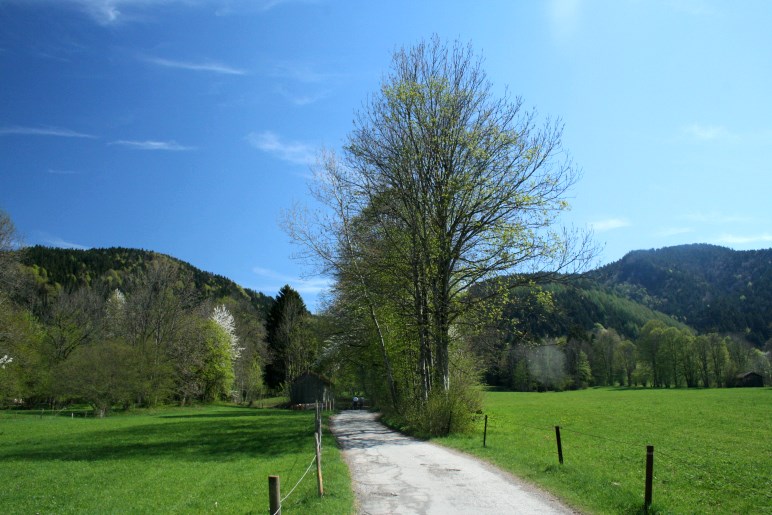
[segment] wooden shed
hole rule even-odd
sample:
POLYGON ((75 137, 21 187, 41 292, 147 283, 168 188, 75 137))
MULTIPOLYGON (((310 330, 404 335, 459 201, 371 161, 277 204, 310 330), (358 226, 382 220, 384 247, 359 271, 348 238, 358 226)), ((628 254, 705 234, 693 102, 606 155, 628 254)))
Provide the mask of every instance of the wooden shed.
POLYGON ((760 374, 752 371, 737 375, 735 379, 735 385, 738 387, 763 387, 764 383, 763 376, 760 374))
POLYGON ((332 400, 332 386, 330 381, 322 376, 311 372, 305 372, 293 381, 290 388, 290 403, 294 405, 315 403, 316 401, 327 402, 332 400))

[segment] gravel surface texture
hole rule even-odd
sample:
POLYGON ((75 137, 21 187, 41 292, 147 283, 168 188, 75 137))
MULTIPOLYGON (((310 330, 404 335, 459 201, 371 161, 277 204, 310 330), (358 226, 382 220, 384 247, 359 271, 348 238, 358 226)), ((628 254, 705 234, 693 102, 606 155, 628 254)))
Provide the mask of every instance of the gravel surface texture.
POLYGON ((441 446, 407 437, 377 422, 377 414, 359 410, 349 410, 332 417, 331 428, 342 449, 343 455, 349 466, 360 514, 563 514, 578 513, 563 505, 552 496, 487 463, 465 454, 441 446))

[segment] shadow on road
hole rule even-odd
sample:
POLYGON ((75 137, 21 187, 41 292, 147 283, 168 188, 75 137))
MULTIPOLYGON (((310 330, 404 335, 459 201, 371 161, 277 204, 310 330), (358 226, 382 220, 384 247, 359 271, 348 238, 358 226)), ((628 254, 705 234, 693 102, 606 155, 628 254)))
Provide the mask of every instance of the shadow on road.
POLYGON ((347 410, 333 417, 330 426, 331 430, 336 437, 342 449, 365 449, 387 445, 407 445, 414 440, 388 428, 376 420, 377 414, 365 411, 353 410, 347 410))

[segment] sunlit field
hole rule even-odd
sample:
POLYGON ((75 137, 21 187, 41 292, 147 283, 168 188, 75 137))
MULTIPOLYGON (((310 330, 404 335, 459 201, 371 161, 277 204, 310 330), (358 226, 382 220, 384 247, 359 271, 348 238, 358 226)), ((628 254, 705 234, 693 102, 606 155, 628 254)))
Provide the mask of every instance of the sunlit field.
POLYGON ((481 417, 476 434, 438 439, 439 443, 467 451, 494 463, 534 483, 544 486, 575 507, 592 513, 633 513, 641 511, 644 501, 646 445, 654 445, 653 510, 664 513, 772 513, 772 389, 644 390, 610 389, 606 388, 562 393, 485 393, 485 411, 488 415, 487 447, 483 448, 483 421, 481 417), (564 464, 559 466, 554 426, 561 426, 564 464))
MULTIPOLYGON (((41 416, 40 412, 0 411, 0 479, 0 512, 5 513, 268 513, 268 475, 280 475, 284 497, 308 468, 314 457, 314 412, 213 406, 187 409, 173 408, 114 415, 104 419, 85 418, 66 412, 41 416)), ((329 431, 324 438, 323 457, 325 498, 318 498, 315 466, 283 504, 284 513, 352 513, 353 499, 347 467, 342 461, 329 431)))

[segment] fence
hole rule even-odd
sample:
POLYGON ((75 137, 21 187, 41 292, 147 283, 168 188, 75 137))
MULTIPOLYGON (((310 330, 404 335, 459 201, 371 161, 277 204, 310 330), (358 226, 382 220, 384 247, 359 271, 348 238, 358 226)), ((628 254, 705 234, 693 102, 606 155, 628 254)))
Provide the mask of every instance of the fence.
MULTIPOLYGON (((310 472, 315 464, 317 473, 317 490, 320 497, 324 495, 322 467, 322 414, 324 410, 328 405, 317 402, 315 406, 314 433, 314 443, 315 451, 312 459, 305 471, 300 478, 284 497, 281 496, 280 479, 278 475, 268 475, 269 504, 269 515, 281 515, 282 504, 289 498, 310 472)), ((328 407, 332 408, 331 403, 328 407)))
MULTIPOLYGON (((645 513, 652 507, 654 480, 654 458, 655 450, 653 445, 643 445, 639 442, 609 437, 564 426, 535 426, 526 424, 516 423, 515 427, 540 433, 543 440, 555 431, 553 436, 558 465, 564 465, 564 441, 566 437, 577 443, 573 436, 614 443, 628 449, 635 448, 641 457, 645 457, 645 466, 642 471, 641 482, 641 488, 643 492, 643 509, 645 513)), ((673 476, 680 474, 692 480, 695 484, 708 482, 718 487, 727 488, 731 487, 743 492, 751 492, 767 499, 772 499, 772 493, 765 489, 760 489, 751 484, 739 482, 714 471, 708 474, 705 469, 704 463, 693 463, 685 459, 676 457, 674 453, 664 452, 658 447, 657 454, 658 467, 665 470, 673 476)), ((493 425, 494 418, 489 419, 489 415, 484 415, 483 436, 483 447, 488 447, 491 440, 491 429, 493 425)), ((723 456, 722 462, 728 465, 732 463, 732 456, 723 456)), ((708 451, 714 456, 716 451, 708 451)), ((697 458, 705 458, 703 454, 697 458)))

